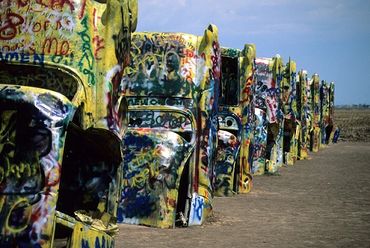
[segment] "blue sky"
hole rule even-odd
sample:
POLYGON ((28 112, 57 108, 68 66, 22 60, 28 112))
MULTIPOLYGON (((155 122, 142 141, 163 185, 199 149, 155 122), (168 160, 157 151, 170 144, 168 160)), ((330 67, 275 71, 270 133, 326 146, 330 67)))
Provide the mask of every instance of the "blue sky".
POLYGON ((286 63, 290 57, 297 62, 297 69, 306 69, 310 75, 317 72, 322 80, 334 81, 336 86, 336 95, 335 104, 370 104, 370 0, 246 0, 139 0, 139 18, 137 31, 182 32, 200 35, 210 22, 218 26, 219 32, 219 39, 221 46, 238 48, 242 49, 245 43, 255 43, 257 48, 257 57, 271 57, 279 53, 286 63))

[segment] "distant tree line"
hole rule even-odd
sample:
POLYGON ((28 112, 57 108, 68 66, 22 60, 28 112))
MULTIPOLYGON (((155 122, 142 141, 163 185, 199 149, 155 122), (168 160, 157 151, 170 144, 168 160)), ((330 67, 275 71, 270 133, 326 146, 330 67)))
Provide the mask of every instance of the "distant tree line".
POLYGON ((365 109, 370 108, 370 104, 346 104, 344 105, 336 105, 335 108, 342 109, 365 109))

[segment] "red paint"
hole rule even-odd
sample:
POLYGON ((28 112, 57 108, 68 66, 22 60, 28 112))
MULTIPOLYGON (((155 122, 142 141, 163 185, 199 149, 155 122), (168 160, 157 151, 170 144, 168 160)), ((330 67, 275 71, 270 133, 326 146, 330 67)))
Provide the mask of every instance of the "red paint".
POLYGON ((104 43, 104 38, 100 38, 99 35, 95 35, 97 36, 93 37, 93 40, 92 40, 95 46, 94 56, 96 60, 101 60, 102 58, 98 56, 98 54, 100 50, 105 48, 104 43))
POLYGON ((58 39, 54 37, 52 38, 46 38, 43 43, 42 49, 42 53, 48 55, 48 54, 55 55, 68 55, 69 53, 70 48, 69 41, 65 40, 58 40, 58 39))
POLYGON ((81 20, 84 15, 85 10, 86 6, 86 0, 83 0, 82 2, 81 11, 80 9, 79 19, 81 20))
POLYGON ((0 28, 0 40, 10 40, 14 38, 18 33, 17 28, 18 30, 18 26, 24 23, 24 21, 23 17, 15 13, 9 12, 6 14, 6 18, 5 20, 0 28))
POLYGON ((71 12, 73 12, 75 8, 73 2, 73 0, 36 0, 36 3, 47 8, 56 9, 63 9, 67 4, 69 7, 71 12))

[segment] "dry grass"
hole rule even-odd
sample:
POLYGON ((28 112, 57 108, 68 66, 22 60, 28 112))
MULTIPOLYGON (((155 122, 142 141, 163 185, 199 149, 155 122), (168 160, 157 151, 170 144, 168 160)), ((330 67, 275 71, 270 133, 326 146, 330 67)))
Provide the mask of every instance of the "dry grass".
POLYGON ((335 109, 335 122, 337 126, 341 129, 340 134, 340 140, 345 141, 357 141, 370 142, 370 109, 335 109))

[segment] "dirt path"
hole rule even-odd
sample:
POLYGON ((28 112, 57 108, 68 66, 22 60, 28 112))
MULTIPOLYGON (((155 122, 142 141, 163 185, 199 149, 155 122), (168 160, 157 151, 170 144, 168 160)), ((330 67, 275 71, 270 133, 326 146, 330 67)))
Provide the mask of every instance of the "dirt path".
POLYGON ((299 161, 294 166, 282 168, 280 176, 268 176, 256 177, 254 181, 254 187, 251 193, 228 198, 215 198, 215 215, 204 226, 168 230, 128 225, 120 225, 120 235, 117 240, 117 247, 150 247, 154 248, 171 247, 179 248, 184 247, 192 248, 199 247, 205 248, 228 247, 355 247, 363 247, 370 248, 370 143, 339 143, 328 147, 315 154, 311 154, 311 160, 299 161))

